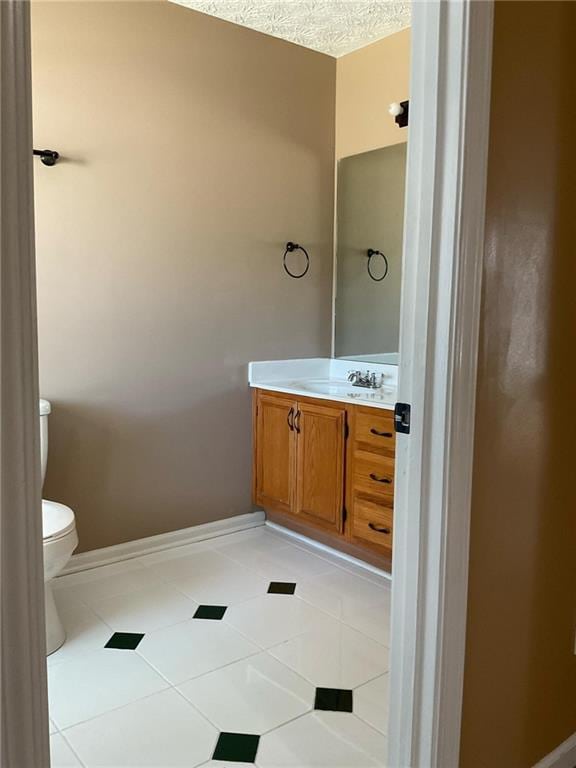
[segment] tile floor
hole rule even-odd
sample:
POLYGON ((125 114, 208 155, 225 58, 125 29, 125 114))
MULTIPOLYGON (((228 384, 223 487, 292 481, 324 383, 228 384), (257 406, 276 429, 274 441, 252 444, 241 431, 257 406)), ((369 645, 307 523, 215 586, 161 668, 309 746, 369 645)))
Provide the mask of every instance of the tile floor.
POLYGON ((175 768, 258 766, 262 768, 370 768, 384 765, 386 753, 390 582, 378 575, 264 526, 255 529, 63 577, 55 582, 55 597, 69 637, 63 647, 48 658, 52 768, 175 768))

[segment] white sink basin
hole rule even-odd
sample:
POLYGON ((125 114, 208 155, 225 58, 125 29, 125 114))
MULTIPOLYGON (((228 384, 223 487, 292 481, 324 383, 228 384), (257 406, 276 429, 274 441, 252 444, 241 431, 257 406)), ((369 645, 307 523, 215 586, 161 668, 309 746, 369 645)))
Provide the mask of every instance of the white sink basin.
POLYGON ((388 387, 384 387, 376 389, 357 387, 346 381, 330 379, 305 379, 293 383, 292 388, 311 393, 327 396, 346 397, 363 400, 373 400, 384 402, 394 401, 395 396, 395 390, 388 387))
POLYGON ((309 379, 298 382, 298 388, 315 393, 327 395, 345 396, 349 395, 351 396, 358 393, 359 388, 354 388, 349 382, 326 379, 309 379))

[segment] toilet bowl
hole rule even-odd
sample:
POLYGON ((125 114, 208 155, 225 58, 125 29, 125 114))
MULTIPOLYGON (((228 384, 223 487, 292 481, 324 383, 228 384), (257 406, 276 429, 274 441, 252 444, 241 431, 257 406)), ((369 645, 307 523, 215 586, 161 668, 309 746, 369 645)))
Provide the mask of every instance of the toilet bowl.
MULTIPOLYGON (((42 505, 44 572, 45 596, 46 644, 48 656, 56 650, 64 643, 66 636, 55 603, 52 588, 52 580, 62 572, 78 544, 74 513, 69 507, 53 501, 43 500, 42 505)), ((50 402, 41 399, 40 404, 42 478, 44 480, 47 460, 48 438, 47 418, 51 410, 50 402)))

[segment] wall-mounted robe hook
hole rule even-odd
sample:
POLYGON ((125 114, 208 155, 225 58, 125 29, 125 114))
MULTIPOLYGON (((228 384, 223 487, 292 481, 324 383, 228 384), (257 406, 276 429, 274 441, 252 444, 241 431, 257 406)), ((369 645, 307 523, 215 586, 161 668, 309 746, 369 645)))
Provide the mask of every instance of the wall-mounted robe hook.
POLYGON ((54 166, 60 157, 57 151, 47 149, 39 150, 33 149, 33 156, 39 156, 43 164, 47 166, 54 166))
POLYGON ((302 246, 296 243, 290 241, 286 243, 286 247, 283 258, 283 265, 286 272, 291 278, 300 279, 306 275, 310 266, 310 259, 307 250, 302 246), (290 271, 287 265, 287 255, 298 249, 304 253, 306 260, 306 265, 303 272, 296 274, 290 271))
POLYGON ((388 110, 389 114, 393 116, 398 127, 405 127, 408 125, 409 115, 409 101, 408 100, 398 103, 395 102, 390 104, 388 110))

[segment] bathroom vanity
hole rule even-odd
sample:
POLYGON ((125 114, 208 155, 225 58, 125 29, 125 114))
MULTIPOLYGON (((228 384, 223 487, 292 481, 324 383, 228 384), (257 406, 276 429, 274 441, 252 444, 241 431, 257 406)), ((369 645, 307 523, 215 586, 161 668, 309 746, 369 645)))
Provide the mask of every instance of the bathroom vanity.
POLYGON ((348 361, 319 359, 251 364, 249 377, 253 392, 253 495, 255 504, 264 509, 271 520, 389 570, 392 557, 395 443, 393 410, 396 394, 396 367, 387 365, 362 365, 348 361), (375 388, 354 387, 347 379, 350 369, 359 367, 374 374, 382 385, 375 388))
POLYGON ((390 571, 392 557, 395 453, 394 410, 397 390, 406 145, 400 143, 338 160, 334 302, 332 358, 250 363, 248 379, 253 390, 253 502, 265 510, 271 520, 390 571))

